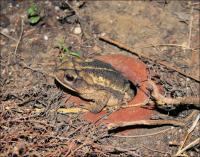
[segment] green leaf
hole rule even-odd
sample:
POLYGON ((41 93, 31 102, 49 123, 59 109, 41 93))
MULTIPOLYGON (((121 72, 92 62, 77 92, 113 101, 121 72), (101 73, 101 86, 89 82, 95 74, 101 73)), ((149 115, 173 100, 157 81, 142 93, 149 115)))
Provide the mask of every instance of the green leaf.
POLYGON ((37 24, 40 20, 41 18, 38 16, 34 16, 29 18, 29 23, 32 24, 37 24))
POLYGON ((38 12, 38 8, 34 3, 27 11, 29 17, 35 16, 39 14, 38 12))
POLYGON ((78 52, 72 52, 72 50, 69 54, 73 56, 80 57, 80 53, 78 52))
POLYGON ((67 53, 69 53, 69 50, 66 46, 65 48, 63 44, 63 51, 67 53))

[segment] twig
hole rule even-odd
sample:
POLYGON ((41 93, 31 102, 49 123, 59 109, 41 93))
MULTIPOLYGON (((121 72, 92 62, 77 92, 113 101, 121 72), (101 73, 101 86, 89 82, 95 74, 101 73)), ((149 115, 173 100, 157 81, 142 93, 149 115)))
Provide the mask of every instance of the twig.
POLYGON ((198 138, 192 142, 185 147, 179 151, 177 153, 175 156, 179 156, 185 151, 191 148, 200 143, 200 138, 198 138))
POLYGON ((153 88, 152 96, 153 96, 155 100, 158 105, 167 105, 165 104, 170 105, 187 105, 191 104, 197 106, 197 107, 200 106, 200 98, 198 97, 191 96, 189 97, 173 98, 169 98, 165 97, 159 93, 158 87, 156 85, 153 81, 150 80, 148 81, 149 83, 153 88))
POLYGON ((7 34, 3 33, 3 31, 1 31, 0 34, 1 34, 6 37, 10 39, 15 41, 16 43, 17 41, 17 39, 16 39, 11 36, 7 34))
MULTIPOLYGON (((27 122, 32 123, 37 123, 53 128, 55 128, 55 126, 50 124, 45 123, 45 121, 33 120, 27 120, 24 118, 18 118, 14 119, 5 121, 1 121, 0 124, 2 125, 10 123, 16 123, 14 122, 19 123, 23 123, 27 122)), ((34 118, 37 116, 28 116, 30 117, 25 117, 28 118, 34 118)))
MULTIPOLYGON (((177 47, 181 47, 183 49, 187 49, 198 52, 195 50, 200 48, 196 47, 198 48, 190 48, 186 46, 178 44, 158 44, 154 45, 150 44, 151 45, 143 46, 131 47, 131 48, 124 44, 117 41, 115 41, 111 39, 106 36, 100 36, 99 39, 114 45, 120 48, 124 49, 128 51, 133 51, 133 52, 130 53, 134 53, 136 55, 142 54, 145 55, 142 53, 136 52, 133 50, 137 49, 148 48, 162 46, 166 46, 177 47)), ((141 57, 143 57, 142 55, 141 57)), ((147 55, 146 57, 148 57, 147 55)))
POLYGON ((188 122, 192 121, 193 117, 198 115, 199 113, 199 111, 197 110, 193 110, 185 119, 184 117, 184 122, 188 122))
MULTIPOLYGON (((83 147, 87 145, 92 145, 94 142, 94 140, 91 140, 88 134, 87 135, 84 140, 84 141, 79 142, 81 143, 77 148, 72 151, 71 152, 69 156, 74 156, 75 152, 83 147)), ((90 128, 91 125, 88 126, 87 124, 84 128, 86 128, 86 130, 85 131, 89 129, 90 129, 91 132, 95 130, 97 128, 95 127, 90 128)), ((78 141, 80 141, 80 138, 78 138, 78 141)), ((83 128, 82 130, 84 130, 83 128)))
MULTIPOLYGON (((56 109, 49 110, 49 112, 55 112, 63 114, 79 113, 81 112, 82 113, 89 112, 89 111, 80 107, 72 107, 68 108, 61 108, 54 110, 56 109)), ((122 108, 126 108, 140 106, 144 106, 151 101, 148 99, 144 101, 145 102, 130 105, 126 105, 120 107, 122 108)), ((38 108, 37 110, 37 108, 33 111, 36 112, 44 112, 45 109, 43 108, 38 108)), ((106 108, 102 109, 105 111, 108 109, 106 108)), ((53 77, 53 75, 49 75, 52 77, 53 77)), ((103 117, 102 118, 98 120, 98 121, 102 119, 103 117)), ((104 115, 107 116, 109 115, 104 115)))
POLYGON ((50 77, 54 78, 56 77, 52 74, 50 74, 46 72, 39 69, 35 69, 29 66, 25 63, 23 62, 21 62, 18 64, 24 68, 29 69, 35 72, 37 72, 50 77))
POLYGON ((100 149, 104 149, 103 150, 110 153, 111 152, 117 152, 115 151, 122 152, 126 152, 130 154, 131 155, 141 157, 139 154, 135 154, 137 153, 133 151, 135 151, 139 148, 125 148, 119 147, 108 145, 104 145, 94 144, 94 146, 98 147, 96 148, 100 147, 100 149))
POLYGON ((67 137, 69 137, 76 133, 78 131, 84 127, 82 126, 77 127, 73 132, 72 132, 67 135, 67 137))
POLYGON ((191 48, 183 45, 175 44, 155 44, 157 45, 148 46, 143 48, 153 47, 157 46, 155 47, 162 46, 166 46, 177 47, 181 47, 182 49, 186 49, 194 51, 197 51, 195 50, 199 48, 191 48))
POLYGON ((22 18, 21 23, 21 31, 20 36, 18 40, 17 44, 15 48, 14 55, 14 60, 16 60, 16 54, 20 41, 21 41, 24 29, 23 26, 24 28, 24 23, 22 18))
MULTIPOLYGON (((144 54, 145 53, 138 52, 134 50, 136 48, 131 48, 126 45, 121 43, 117 41, 115 41, 105 36, 100 36, 102 37, 98 37, 102 40, 109 43, 114 45, 129 52, 138 56, 141 57, 145 58, 154 62, 155 63, 162 65, 179 73, 184 76, 189 78, 198 82, 200 82, 200 81, 199 77, 195 77, 185 73, 186 72, 182 72, 182 70, 180 68, 172 66, 173 65, 169 65, 169 64, 162 61, 159 61, 155 59, 144 54)), ((177 46, 176 44, 160 44, 160 46, 163 45, 173 46, 177 46)), ((151 45, 150 47, 155 47, 155 45, 151 45)), ((181 47, 184 47, 179 45, 177 45, 181 47)))
MULTIPOLYGON (((188 48, 192 47, 191 46, 191 41, 192 29, 193 17, 192 13, 193 15, 193 4, 191 7, 190 14, 190 18, 189 29, 188 42, 188 48)), ((191 3, 190 1, 189 3, 191 3)))
POLYGON ((177 153, 177 155, 179 151, 180 152, 184 146, 189 136, 195 128, 196 127, 198 122, 200 118, 200 114, 198 114, 195 120, 192 125, 188 130, 183 142, 179 149, 177 153))
POLYGON ((153 126, 169 125, 178 126, 184 126, 185 124, 183 122, 174 120, 140 120, 138 121, 125 122, 117 123, 111 123, 107 125, 108 130, 112 130, 118 128, 130 126, 140 125, 153 126))
POLYGON ((200 114, 199 113, 192 125, 188 130, 188 133, 190 133, 194 130, 197 125, 198 122, 200 118, 200 114))
POLYGON ((172 129, 173 128, 169 128, 156 132, 148 134, 140 135, 133 135, 135 136, 128 135, 126 136, 122 135, 110 135, 116 137, 129 138, 139 138, 143 137, 152 136, 166 132, 172 129))
POLYGON ((163 154, 165 154, 172 155, 168 152, 165 152, 153 149, 143 145, 141 146, 149 150, 163 154))
POLYGON ((91 145, 93 143, 91 142, 87 142, 89 139, 89 137, 85 137, 87 138, 81 143, 82 144, 77 147, 77 148, 72 151, 71 152, 69 156, 74 156, 75 152, 87 145, 91 145))
POLYGON ((128 108, 133 107, 144 106, 150 103, 151 102, 153 102, 149 99, 151 98, 149 98, 140 103, 134 104, 129 104, 121 106, 121 108, 128 108))
POLYGON ((75 144, 74 145, 74 141, 70 142, 70 143, 68 147, 68 150, 65 154, 65 156, 68 156, 71 152, 71 151, 75 144))
POLYGON ((189 6, 200 5, 200 2, 196 2, 192 3, 191 2, 187 5, 189 6))

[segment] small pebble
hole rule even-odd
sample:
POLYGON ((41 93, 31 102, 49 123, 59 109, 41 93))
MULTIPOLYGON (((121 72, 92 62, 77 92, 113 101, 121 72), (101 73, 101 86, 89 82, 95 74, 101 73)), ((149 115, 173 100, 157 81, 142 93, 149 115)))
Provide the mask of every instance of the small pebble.
POLYGON ((191 157, 195 156, 195 153, 193 152, 189 152, 189 153, 191 157))
POLYGON ((14 7, 13 6, 12 3, 9 3, 8 6, 10 8, 14 7))
POLYGON ((186 81, 190 81, 190 78, 186 78, 186 81))
POLYGON ((49 7, 53 6, 52 5, 52 2, 50 1, 45 1, 45 4, 49 7))
POLYGON ((57 6, 55 6, 55 10, 58 11, 61 9, 57 6))
POLYGON ((100 34, 101 37, 102 35, 102 37, 106 35, 107 34, 103 32, 103 33, 100 34))
POLYGON ((48 36, 46 35, 44 35, 44 40, 48 40, 48 36))
POLYGON ((75 33, 73 34, 81 34, 82 31, 81 30, 80 26, 76 26, 78 27, 75 27, 73 32, 75 33))
POLYGON ((49 2, 50 1, 45 1, 45 4, 48 4, 49 2))
POLYGON ((12 33, 17 31, 13 28, 11 28, 10 31, 12 33))
POLYGON ((3 76, 6 72, 6 70, 4 68, 1 73, 3 76))
POLYGON ((94 52, 98 52, 101 51, 101 48, 95 45, 92 49, 94 52))
POLYGON ((10 31, 6 28, 4 28, 0 31, 2 31, 2 33, 8 34, 9 32, 10 31))

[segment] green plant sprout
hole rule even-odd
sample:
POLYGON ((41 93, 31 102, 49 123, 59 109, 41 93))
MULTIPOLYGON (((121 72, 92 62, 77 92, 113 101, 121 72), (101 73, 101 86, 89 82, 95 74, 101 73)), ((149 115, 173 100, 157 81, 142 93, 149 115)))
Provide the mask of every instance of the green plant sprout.
POLYGON ((68 47, 68 46, 65 45, 64 37, 60 37, 57 41, 55 47, 57 47, 61 52, 62 53, 60 57, 60 60, 63 61, 67 59, 69 55, 77 57, 80 57, 80 53, 75 51, 71 51, 68 47))
POLYGON ((37 24, 41 19, 40 14, 40 12, 37 5, 36 4, 32 4, 31 7, 29 7, 27 11, 28 19, 30 24, 33 25, 37 24))

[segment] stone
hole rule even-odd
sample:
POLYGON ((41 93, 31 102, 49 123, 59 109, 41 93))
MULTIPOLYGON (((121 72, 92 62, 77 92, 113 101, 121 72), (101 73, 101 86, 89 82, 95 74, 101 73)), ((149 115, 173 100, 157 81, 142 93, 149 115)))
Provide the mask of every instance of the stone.
POLYGON ((73 33, 78 35, 79 33, 80 35, 82 31, 80 26, 78 26, 74 28, 73 33))

